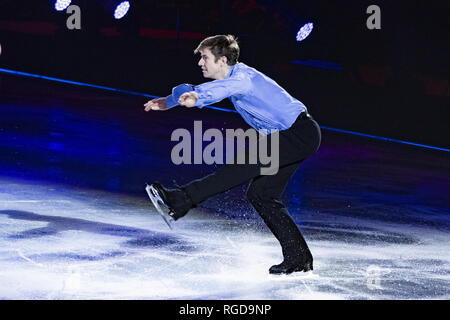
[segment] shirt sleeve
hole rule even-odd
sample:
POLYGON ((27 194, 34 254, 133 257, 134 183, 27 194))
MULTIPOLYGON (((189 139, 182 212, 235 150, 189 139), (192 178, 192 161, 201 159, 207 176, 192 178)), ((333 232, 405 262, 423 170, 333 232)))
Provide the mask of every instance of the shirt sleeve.
POLYGON ((239 94, 244 94, 249 92, 251 88, 251 80, 248 74, 241 73, 232 76, 228 78, 221 80, 216 80, 198 85, 194 87, 195 91, 199 97, 195 105, 200 108, 210 104, 213 104, 222 100, 228 97, 239 94))
POLYGON ((172 94, 166 97, 166 102, 168 110, 169 109, 174 107, 178 105, 178 100, 181 95, 186 92, 194 91, 194 86, 189 84, 182 84, 177 86, 172 89, 172 94))

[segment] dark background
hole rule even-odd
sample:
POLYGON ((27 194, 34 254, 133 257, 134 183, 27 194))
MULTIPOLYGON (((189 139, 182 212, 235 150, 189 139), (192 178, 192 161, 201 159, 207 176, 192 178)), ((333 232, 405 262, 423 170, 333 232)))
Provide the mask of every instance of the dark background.
MULTIPOLYGON (((24 1, 2 0, 0 4, 0 43, 2 47, 0 67, 3 68, 163 96, 168 95, 172 87, 181 83, 197 84, 206 81, 202 77, 193 50, 204 37, 216 34, 233 34, 238 37, 241 47, 240 61, 256 68, 271 77, 307 106, 309 110, 321 125, 449 148, 450 93, 449 84, 450 63, 448 1, 352 1, 323 0, 311 1, 227 0, 213 1, 184 0, 170 1, 143 0, 131 2, 131 9, 123 20, 114 20, 101 1, 89 0, 71 1, 81 8, 81 30, 68 30, 65 23, 70 14, 54 10, 54 1, 24 1), (376 3, 381 9, 381 30, 368 30, 366 7, 376 3), (304 42, 298 42, 294 39, 300 26, 310 21, 315 23, 313 32, 304 42), (292 62, 310 60, 320 61, 319 66, 306 66, 292 62), (340 70, 321 67, 326 62, 344 69, 340 70)), ((233 108, 227 99, 218 106, 233 108)))

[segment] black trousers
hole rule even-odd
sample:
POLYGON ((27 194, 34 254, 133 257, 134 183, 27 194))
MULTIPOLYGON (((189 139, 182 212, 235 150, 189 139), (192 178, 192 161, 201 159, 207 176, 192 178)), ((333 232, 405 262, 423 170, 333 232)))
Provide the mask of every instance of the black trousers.
MULTIPOLYGON (((287 209, 280 199, 288 182, 302 161, 317 151, 321 141, 321 134, 319 125, 307 113, 302 113, 290 128, 279 132, 279 168, 277 173, 273 175, 261 175, 261 169, 262 165, 259 161, 255 164, 238 164, 236 160, 233 164, 225 164, 215 172, 204 177, 193 181, 183 187, 195 205, 213 196, 219 194, 251 180, 247 193, 247 198, 280 243, 285 260, 295 260, 306 254, 310 254, 308 247, 300 231, 290 216, 287 209)), ((269 134, 267 138, 270 143, 271 136, 269 134)), ((249 150, 240 152, 245 152, 247 158, 249 150)))

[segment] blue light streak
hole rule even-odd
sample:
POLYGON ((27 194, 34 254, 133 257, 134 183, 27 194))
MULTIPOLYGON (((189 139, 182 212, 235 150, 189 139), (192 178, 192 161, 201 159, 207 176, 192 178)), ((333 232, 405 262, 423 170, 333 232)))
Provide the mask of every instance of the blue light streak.
POLYGON ((32 74, 24 72, 0 68, 0 72, 27 77, 43 79, 53 81, 70 84, 89 87, 117 92, 134 95, 149 97, 154 98, 158 98, 158 96, 151 95, 143 93, 126 90, 91 84, 79 82, 67 80, 51 77, 40 75, 32 74))
MULTIPOLYGON (((67 80, 51 77, 33 74, 28 73, 24 72, 0 68, 0 72, 4 73, 9 74, 17 75, 27 77, 43 79, 53 81, 70 84, 76 85, 111 91, 133 95, 135 95, 153 98, 158 98, 160 97, 143 93, 120 89, 79 82, 67 80)), ((432 146, 401 140, 389 138, 346 130, 340 129, 325 126, 321 126, 320 125, 321 129, 338 132, 360 136, 385 141, 404 144, 419 147, 441 151, 450 152, 450 149, 432 146)), ((228 112, 232 112, 237 113, 237 111, 228 109, 210 106, 204 106, 207 108, 228 112)))
POLYGON ((290 62, 293 64, 303 65, 305 66, 321 68, 326 69, 341 71, 345 69, 340 64, 331 62, 317 60, 309 59, 304 61, 298 60, 294 60, 290 62))
POLYGON ((442 151, 450 152, 450 149, 443 148, 432 146, 401 140, 373 135, 346 130, 329 127, 325 126, 321 126, 321 130, 322 129, 338 132, 355 135, 375 139, 392 142, 405 144, 420 147, 437 150, 442 151))

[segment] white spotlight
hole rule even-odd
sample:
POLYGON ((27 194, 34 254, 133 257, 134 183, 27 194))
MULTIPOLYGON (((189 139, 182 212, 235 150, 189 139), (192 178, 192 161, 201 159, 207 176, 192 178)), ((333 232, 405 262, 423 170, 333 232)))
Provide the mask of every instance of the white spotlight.
POLYGON ((297 34, 296 39, 298 41, 302 41, 307 38, 312 31, 314 26, 313 23, 308 23, 306 24, 300 28, 297 34))
POLYGON ((123 1, 117 6, 114 12, 114 15, 115 19, 120 19, 124 17, 127 13, 130 7, 130 5, 129 1, 123 1))
POLYGON ((66 9, 71 3, 71 0, 57 0, 54 6, 57 11, 62 11, 66 9))

